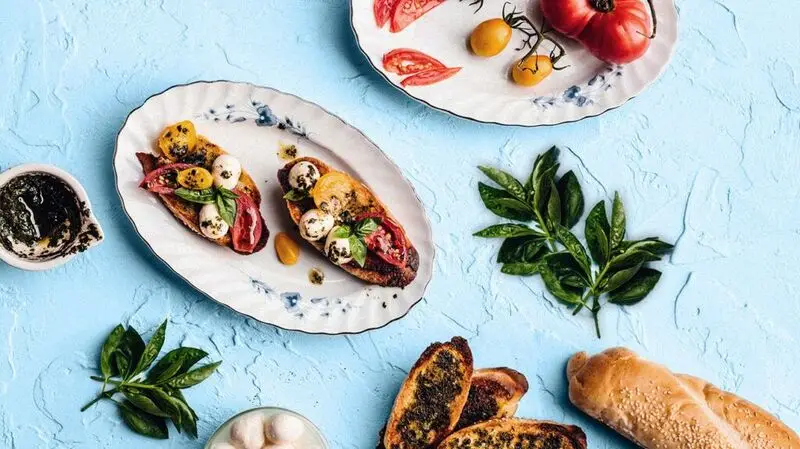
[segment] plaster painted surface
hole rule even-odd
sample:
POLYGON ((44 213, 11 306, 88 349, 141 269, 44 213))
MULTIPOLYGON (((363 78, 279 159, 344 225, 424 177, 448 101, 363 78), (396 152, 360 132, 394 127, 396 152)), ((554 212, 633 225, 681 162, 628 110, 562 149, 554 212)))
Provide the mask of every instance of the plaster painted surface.
POLYGON ((678 370, 701 376, 761 404, 800 431, 800 282, 797 268, 800 243, 800 59, 797 30, 800 14, 793 0, 776 0, 768 6, 743 0, 680 0, 680 41, 675 58, 661 80, 633 102, 600 117, 558 127, 527 129, 481 125, 450 117, 413 102, 374 75, 352 42, 345 0, 185 1, 167 0, 2 0, 0 19, 0 168, 36 161, 55 164, 75 174, 87 188, 108 238, 100 247, 49 273, 26 273, 0 265, 0 448, 199 448, 218 424, 237 411, 258 405, 283 405, 305 414, 322 427, 334 448, 371 448, 406 371, 428 343, 458 334, 470 339, 479 366, 509 365, 528 375, 532 390, 522 403, 519 415, 568 421, 585 427, 592 449, 633 447, 573 409, 565 397, 564 363, 573 352, 624 344, 678 370), (129 111, 151 95, 172 85, 203 79, 233 79, 271 86, 317 102, 364 131, 395 160, 418 189, 432 221, 438 251, 434 279, 424 300, 403 320, 377 331, 355 336, 325 337, 287 332, 247 320, 192 291, 150 254, 122 213, 113 185, 111 161, 115 135, 129 111), (481 205, 476 192, 477 164, 496 164, 524 177, 534 156, 555 143, 568 147, 562 162, 578 171, 589 205, 620 190, 629 212, 629 229, 634 236, 659 235, 678 244, 676 252, 660 267, 666 274, 648 300, 624 311, 610 306, 602 313, 604 340, 595 340, 588 315, 574 318, 542 292, 540 280, 503 276, 493 262, 497 244, 470 237, 472 232, 496 221, 481 205), (143 439, 127 431, 108 403, 81 414, 77 411, 99 388, 91 380, 100 343, 114 324, 124 321, 148 333, 166 316, 171 317, 168 343, 200 346, 225 363, 216 375, 187 394, 201 418, 199 441, 176 436, 166 443, 143 439))

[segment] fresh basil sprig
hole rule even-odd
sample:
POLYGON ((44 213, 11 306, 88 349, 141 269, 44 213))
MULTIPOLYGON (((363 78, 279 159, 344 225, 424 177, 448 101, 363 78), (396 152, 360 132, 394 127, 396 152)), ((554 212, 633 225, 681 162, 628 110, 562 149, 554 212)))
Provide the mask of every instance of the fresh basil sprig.
POLYGON ((497 262, 503 264, 501 271, 506 274, 524 276, 540 275, 548 291, 561 302, 574 309, 575 316, 585 308, 592 312, 598 339, 601 335, 598 314, 602 307, 600 297, 607 294, 607 302, 623 306, 636 304, 647 296, 660 279, 661 272, 646 266, 672 250, 673 246, 654 237, 638 240, 626 240, 626 221, 624 208, 618 192, 613 201, 610 223, 607 216, 604 201, 600 201, 590 212, 585 223, 586 247, 570 230, 580 221, 584 208, 584 199, 577 177, 570 171, 557 177, 559 150, 554 147, 536 158, 532 172, 524 184, 503 171, 487 167, 478 167, 503 190, 480 183, 478 187, 481 198, 488 209, 498 216, 518 221, 533 222, 534 227, 517 223, 505 223, 489 226, 473 235, 486 238, 504 238, 497 257, 497 262))
POLYGON ((353 259, 359 266, 363 267, 366 261, 367 251, 367 247, 364 239, 369 235, 376 231, 381 221, 377 218, 366 218, 357 222, 353 226, 343 225, 337 226, 330 231, 334 238, 348 238, 353 259))
POLYGON ((216 371, 221 362, 212 363, 193 369, 196 364, 208 355, 205 351, 196 348, 182 347, 169 352, 150 368, 162 349, 166 335, 167 321, 164 321, 145 344, 138 332, 131 325, 127 329, 120 325, 114 328, 103 345, 100 355, 100 376, 90 376, 91 379, 103 383, 102 391, 97 397, 82 408, 82 412, 101 400, 106 399, 116 403, 121 417, 131 430, 141 435, 158 439, 167 439, 169 435, 167 420, 171 420, 179 433, 186 432, 192 439, 197 437, 197 416, 180 390, 199 384, 216 371), (120 394, 125 400, 113 399, 120 394))
POLYGON ((221 187, 202 190, 192 190, 181 187, 175 190, 174 194, 180 198, 193 203, 204 204, 215 204, 223 220, 230 226, 234 226, 237 209, 236 199, 240 196, 231 190, 221 187))
POLYGON ((180 198, 190 202, 201 204, 213 204, 217 195, 215 190, 211 188, 203 190, 192 190, 181 187, 175 190, 174 194, 180 198))
POLYGON ((307 190, 292 189, 287 192, 283 197, 285 199, 294 202, 298 202, 310 197, 310 192, 307 190))

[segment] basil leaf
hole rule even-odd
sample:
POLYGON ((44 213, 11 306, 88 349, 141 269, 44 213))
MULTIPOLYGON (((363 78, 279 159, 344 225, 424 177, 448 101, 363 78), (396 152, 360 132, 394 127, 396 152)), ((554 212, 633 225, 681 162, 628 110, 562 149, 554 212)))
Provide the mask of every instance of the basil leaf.
POLYGON ((366 261, 367 249, 364 243, 355 235, 351 235, 349 238, 351 254, 353 258, 359 266, 363 267, 366 261))
POLYGON ((561 223, 562 218, 561 215, 562 209, 561 200, 555 184, 551 179, 549 188, 550 192, 547 204, 547 222, 549 229, 555 230, 561 223))
POLYGON ((506 238, 500 248, 497 259, 497 263, 530 263, 537 262, 547 251, 544 238, 536 236, 524 236, 516 237, 506 238))
POLYGON ((583 289, 574 287, 564 284, 558 279, 556 275, 549 266, 549 263, 545 263, 540 265, 540 274, 547 290, 559 301, 567 305, 576 306, 582 303, 582 297, 583 289))
POLYGON ((283 198, 290 201, 295 202, 301 201, 309 197, 309 192, 304 190, 292 189, 283 195, 283 198))
POLYGON ((640 250, 648 252, 655 255, 662 256, 671 251, 675 246, 662 241, 655 237, 651 237, 646 239, 637 241, 624 241, 618 245, 616 253, 622 253, 631 250, 640 250))
POLYGON ((138 390, 130 389, 125 389, 123 393, 127 400, 138 409, 148 414, 160 417, 169 418, 169 414, 164 411, 156 405, 154 401, 138 390))
POLYGON ((534 212, 526 202, 517 199, 506 191, 494 188, 479 182, 478 185, 479 194, 486 208, 493 213, 503 218, 520 221, 532 221, 535 217, 534 212))
POLYGON ((120 414, 123 420, 131 430, 141 435, 157 439, 168 439, 169 435, 165 419, 149 415, 136 408, 131 404, 127 402, 119 405, 120 414))
POLYGON ((117 374, 116 365, 112 363, 112 356, 119 345, 121 341, 125 331, 124 327, 121 325, 117 325, 108 336, 103 345, 100 357, 100 369, 104 378, 108 378, 117 374))
POLYGON ((181 427, 190 437, 197 438, 197 419, 196 414, 185 401, 175 398, 174 402, 180 411, 181 419, 181 427))
POLYGON ((196 348, 182 347, 169 352, 157 362, 147 375, 147 382, 153 384, 159 384, 168 380, 176 375, 185 373, 196 363, 208 355, 205 351, 196 348))
POLYGON ((475 237, 493 238, 508 237, 531 236, 543 236, 540 232, 525 225, 506 223, 504 224, 499 224, 490 226, 473 234, 475 237))
POLYGON ((346 225, 341 225, 333 228, 330 234, 335 238, 349 238, 351 234, 351 228, 346 225))
POLYGON ((521 201, 526 201, 527 197, 524 187, 516 178, 504 171, 490 167, 484 166, 477 167, 489 178, 507 191, 513 197, 521 201))
POLYGON ((607 220, 604 201, 599 201, 590 212, 586 219, 585 228, 585 236, 589 250, 593 259, 602 269, 608 261, 610 250, 609 252, 608 236, 610 228, 607 220))
POLYGON ((191 387, 200 383, 212 375, 221 364, 221 361, 206 365, 178 376, 169 381, 167 385, 174 388, 183 389, 191 387))
POLYGON ((591 276, 591 263, 585 249, 578 239, 566 228, 560 225, 556 225, 558 226, 556 231, 558 240, 562 243, 569 252, 578 262, 585 272, 587 277, 591 276))
POLYGON ((130 361, 130 351, 124 348, 118 348, 113 354, 112 360, 116 371, 119 375, 124 377, 127 373, 131 364, 130 361))
POLYGON ((537 156, 535 160, 533 168, 526 183, 525 188, 529 195, 533 193, 534 189, 537 188, 538 181, 546 171, 550 170, 552 167, 556 166, 560 151, 555 145, 546 152, 537 156))
POLYGON ((136 367, 135 374, 140 373, 148 369, 155 360, 162 349, 164 343, 167 324, 167 320, 165 320, 156 330, 148 342, 144 349, 140 360, 136 367))
POLYGON ((622 269, 610 275, 607 281, 603 281, 603 291, 608 292, 617 289, 633 278, 639 271, 642 267, 643 263, 639 263, 630 267, 622 269))
POLYGON ((638 303, 648 295, 658 282, 662 274, 657 270, 645 267, 640 270, 632 279, 621 287, 613 291, 609 295, 609 302, 620 305, 632 305, 638 303))
POLYGON ((375 218, 367 218, 357 223, 355 227, 355 234, 359 237, 365 237, 371 234, 376 231, 381 221, 375 218))
POLYGON ((607 271, 610 272, 614 272, 640 264, 647 262, 660 260, 660 257, 646 251, 636 250, 628 250, 628 251, 611 259, 608 264, 607 271))
POLYGON ((579 221, 584 211, 584 199, 580 185, 574 172, 568 170, 559 180, 556 185, 558 190, 562 208, 561 217, 561 224, 570 230, 579 221))
POLYGON ((183 417, 180 407, 178 404, 178 400, 171 396, 160 388, 149 390, 149 394, 157 406, 167 414, 172 421, 180 434, 183 417))
POLYGON ((563 252, 551 253, 545 256, 543 260, 547 267, 556 277, 560 281, 565 278, 576 276, 582 279, 581 285, 588 287, 591 285, 590 279, 585 272, 583 267, 570 252, 563 252))
POLYGON ((229 199, 235 199, 239 197, 239 196, 240 195, 233 191, 223 187, 218 187, 217 190, 219 195, 229 199))
POLYGON ((216 205, 219 213, 221 217, 228 225, 232 227, 234 226, 237 209, 237 204, 235 200, 231 198, 227 197, 222 194, 218 194, 216 197, 216 205))
POLYGON ((213 204, 215 199, 215 193, 213 189, 199 190, 192 190, 181 187, 175 190, 174 194, 180 198, 193 203, 206 204, 213 204))
POLYGON ((140 361, 145 348, 145 344, 137 330, 131 326, 128 327, 123 335, 120 349, 124 351, 126 355, 128 366, 124 373, 120 372, 124 379, 127 380, 133 377, 137 374, 136 368, 140 361))
MULTIPOLYGON (((534 210, 538 213, 538 217, 543 220, 547 220, 548 215, 548 204, 554 185, 553 181, 555 173, 558 168, 557 164, 548 170, 542 173, 540 177, 536 179, 535 191, 533 197, 533 204, 534 210)), ((545 226, 549 223, 544 222, 540 225, 545 226)))
POLYGON ((609 246, 611 251, 615 250, 620 243, 624 240, 626 229, 626 218, 624 208, 618 192, 615 192, 615 195, 613 203, 609 239, 609 246))
POLYGON ((524 263, 521 262, 517 263, 506 263, 502 266, 501 271, 502 273, 510 275, 525 276, 532 276, 539 273, 540 267, 540 263, 524 263))

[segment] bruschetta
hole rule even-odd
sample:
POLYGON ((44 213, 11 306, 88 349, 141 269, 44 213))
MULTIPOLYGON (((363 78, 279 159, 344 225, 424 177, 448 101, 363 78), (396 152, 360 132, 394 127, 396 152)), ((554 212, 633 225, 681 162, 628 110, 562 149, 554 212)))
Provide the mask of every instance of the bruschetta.
POLYGON ((203 136, 197 134, 192 121, 183 121, 167 127, 161 134, 156 143, 158 153, 136 153, 144 174, 140 187, 156 195, 172 214, 183 224, 198 235, 219 245, 229 247, 239 254, 251 254, 264 248, 270 234, 260 211, 261 195, 254 181, 242 167, 239 161, 203 136))
POLYGON ((516 412, 521 398, 527 393, 529 386, 527 379, 524 375, 510 368, 501 367, 499 368, 488 368, 475 370, 472 377, 468 399, 455 429, 459 430, 479 423, 499 418, 511 418, 516 412))
POLYGON ((495 419, 463 429, 450 435, 439 445, 437 449, 484 449, 488 448, 497 449, 536 448, 559 449, 586 449, 587 443, 585 434, 579 427, 571 425, 564 425, 553 422, 523 419, 495 419))
POLYGON ((419 255, 402 226, 369 188, 346 173, 334 170, 321 160, 304 156, 288 163, 278 171, 278 178, 290 216, 298 227, 300 235, 332 262, 352 275, 369 283, 389 287, 404 287, 411 283, 416 276, 419 264, 419 255))

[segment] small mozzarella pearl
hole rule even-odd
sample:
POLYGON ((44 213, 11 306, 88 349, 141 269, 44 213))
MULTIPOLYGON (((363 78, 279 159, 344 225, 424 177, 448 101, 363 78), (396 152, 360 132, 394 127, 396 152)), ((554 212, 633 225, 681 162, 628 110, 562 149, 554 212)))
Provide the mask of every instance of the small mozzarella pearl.
MULTIPOLYGON (((298 418, 290 414, 282 413, 274 416, 265 423, 265 432, 270 441, 283 445, 297 441, 303 434, 305 430, 305 424, 298 418)), ((284 449, 282 445, 280 449, 284 449)))
POLYGON ((262 416, 258 414, 250 414, 238 419, 231 427, 230 437, 233 444, 243 449, 262 449, 265 443, 264 425, 264 421, 262 416))
POLYGON ((237 449, 237 448, 229 443, 225 442, 221 442, 223 443, 216 443, 210 448, 213 449, 237 449))

